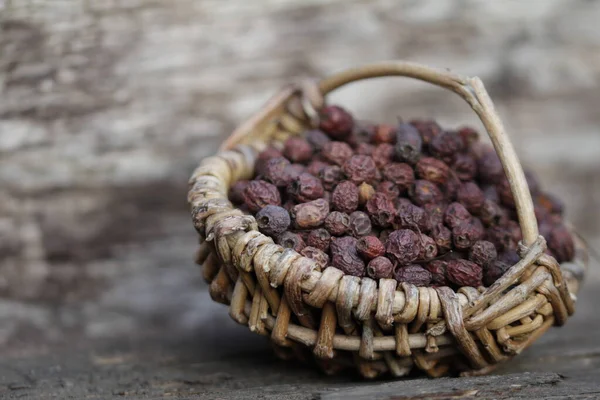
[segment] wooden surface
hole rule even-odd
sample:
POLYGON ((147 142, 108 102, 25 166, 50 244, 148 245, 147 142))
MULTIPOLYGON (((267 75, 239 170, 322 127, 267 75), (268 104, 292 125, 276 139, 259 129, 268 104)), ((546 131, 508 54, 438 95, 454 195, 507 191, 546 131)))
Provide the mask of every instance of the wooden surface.
POLYGON ((25 341, 14 345, 10 355, 0 361, 0 398, 65 399, 176 398, 221 399, 319 399, 328 400, 458 398, 566 398, 579 399, 600 397, 600 322, 597 316, 597 304, 600 300, 600 285, 590 282, 582 291, 577 314, 565 327, 553 329, 534 346, 492 375, 487 377, 430 379, 414 378, 397 381, 361 381, 355 376, 327 377, 305 366, 277 360, 269 351, 266 341, 230 321, 223 306, 212 303, 204 291, 202 299, 207 324, 186 336, 173 335, 167 327, 109 341, 75 340, 67 345, 48 347, 25 341))

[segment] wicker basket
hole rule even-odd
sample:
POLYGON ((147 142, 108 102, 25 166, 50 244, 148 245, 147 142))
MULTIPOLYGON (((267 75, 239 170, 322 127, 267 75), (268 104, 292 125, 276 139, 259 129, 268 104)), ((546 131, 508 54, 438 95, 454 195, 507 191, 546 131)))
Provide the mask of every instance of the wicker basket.
POLYGON ((210 284, 210 294, 215 301, 229 305, 229 314, 237 322, 248 326, 251 331, 270 337, 277 354, 286 359, 316 360, 316 364, 329 374, 354 366, 362 376, 372 378, 387 373, 397 377, 405 375, 415 367, 434 377, 451 373, 476 374, 489 372, 495 365, 511 358, 527 347, 553 325, 563 325, 574 310, 575 297, 587 266, 587 251, 582 241, 576 237, 576 260, 559 265, 554 258, 544 253, 547 241, 539 235, 531 198, 521 165, 481 80, 406 62, 387 62, 347 70, 319 82, 307 81, 286 87, 229 137, 218 154, 203 160, 190 179, 189 201, 194 225, 200 235, 200 248, 196 260, 203 268, 203 276, 210 284), (289 249, 284 249, 259 232, 254 218, 233 207, 227 197, 228 189, 236 180, 252 178, 256 154, 269 143, 280 142, 315 125, 326 94, 339 87, 354 81, 385 76, 404 76, 428 82, 455 92, 467 102, 482 121, 501 160, 512 190, 523 235, 519 251, 521 260, 510 268, 503 277, 488 288, 463 287, 456 292, 447 287, 434 288, 418 287, 391 279, 375 280, 344 275, 340 270, 330 267, 322 271, 310 260, 289 249))

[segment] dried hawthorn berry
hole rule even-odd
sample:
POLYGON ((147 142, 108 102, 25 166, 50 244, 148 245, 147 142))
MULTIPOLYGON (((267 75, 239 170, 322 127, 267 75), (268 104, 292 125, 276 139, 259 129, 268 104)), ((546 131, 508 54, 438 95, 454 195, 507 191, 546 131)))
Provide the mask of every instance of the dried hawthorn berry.
POLYGON ((398 160, 411 164, 415 164, 419 159, 421 155, 423 141, 419 132, 413 125, 406 123, 400 123, 396 130, 396 136, 395 153, 398 160))
POLYGON ((337 165, 342 166, 354 153, 350 145, 344 142, 332 141, 333 142, 326 143, 323 148, 321 154, 325 160, 337 165))
POLYGON ((237 205, 243 204, 244 200, 243 194, 246 187, 248 186, 249 182, 248 180, 240 180, 232 185, 229 191, 228 197, 231 202, 237 205))
POLYGON ((389 163, 392 162, 395 152, 394 146, 390 144, 386 143, 381 144, 376 146, 371 155, 375 162, 378 168, 382 168, 389 163))
POLYGON ((360 155, 354 155, 345 162, 342 168, 344 173, 350 181, 357 185, 358 185, 364 182, 371 182, 376 179, 376 175, 377 168, 375 162, 370 156, 360 155))
POLYGON ((505 175, 501 162, 493 148, 485 148, 481 156, 477 161, 480 180, 484 183, 492 184, 497 183, 503 179, 505 175))
POLYGON ((512 266, 520 261, 520 258, 516 251, 511 249, 503 252, 498 255, 497 259, 512 266))
POLYGON ((330 245, 330 252, 332 256, 345 252, 345 251, 356 252, 357 239, 353 237, 349 236, 344 236, 342 237, 332 237, 330 245))
POLYGON ((510 220, 506 221, 505 226, 509 231, 512 239, 514 243, 517 243, 522 240, 522 233, 521 228, 518 222, 514 220, 510 220))
POLYGON ((244 203, 251 212, 257 212, 262 208, 268 205, 281 205, 281 198, 278 189, 273 185, 267 182, 260 180, 255 180, 248 183, 243 193, 244 203))
POLYGON ((490 200, 496 203, 500 203, 500 199, 495 185, 485 185, 481 187, 481 188, 484 194, 484 197, 488 200, 490 200))
POLYGON ((432 277, 431 282, 432 285, 441 286, 445 286, 449 284, 446 278, 446 270, 447 262, 442 260, 433 260, 425 265, 425 269, 429 271, 432 277))
POLYGON ((310 162, 306 168, 306 172, 312 174, 310 175, 319 176, 321 172, 321 171, 330 165, 325 162, 320 160, 314 160, 310 162))
POLYGON ((258 174, 263 174, 263 169, 266 162, 271 159, 276 158, 282 157, 282 152, 275 147, 269 146, 261 152, 259 154, 255 165, 255 169, 258 174))
POLYGON ((337 254, 332 257, 331 265, 336 268, 348 275, 362 277, 365 275, 366 269, 364 261, 357 255, 349 252, 337 254))
POLYGON ((482 224, 477 218, 473 218, 471 221, 462 223, 453 229, 452 232, 453 243, 454 247, 460 250, 466 250, 472 246, 476 242, 484 237, 485 232, 482 224))
POLYGON ((409 194, 411 198, 414 203, 420 206, 424 205, 428 203, 439 203, 443 201, 443 195, 438 187, 434 183, 424 180, 416 180, 413 186, 409 189, 409 194))
POLYGON ((424 234, 420 234, 421 247, 421 251, 419 255, 418 259, 422 261, 429 261, 435 258, 438 253, 438 249, 436 244, 433 238, 424 234))
POLYGON ((472 218, 472 216, 466 208, 462 204, 454 202, 449 204, 445 211, 444 217, 444 221, 447 226, 451 229, 453 229, 462 223, 470 221, 472 218))
POLYGON ((512 238, 511 232, 504 226, 495 225, 488 228, 485 235, 486 240, 492 242, 498 251, 502 251, 506 249, 510 249, 515 248, 515 244, 512 238))
POLYGON ((344 235, 348 232, 350 225, 350 218, 348 214, 342 212, 336 211, 332 211, 326 218, 324 222, 324 227, 331 235, 338 236, 344 235))
POLYGON ((435 157, 449 163, 453 161, 456 154, 463 150, 463 142, 460 136, 454 132, 446 132, 441 133, 434 138, 429 145, 429 152, 435 157))
POLYGON ((383 193, 376 192, 366 203, 366 210, 374 224, 384 228, 390 226, 395 216, 395 210, 393 202, 383 193))
POLYGON ((319 128, 334 139, 343 139, 350 135, 354 126, 354 120, 351 114, 341 107, 337 106, 328 106, 323 108, 319 114, 320 116, 320 121, 319 128))
POLYGON ((373 236, 364 236, 357 241, 356 246, 357 251, 360 256, 367 260, 376 258, 385 254, 385 248, 383 244, 377 237, 373 236))
POLYGON ((372 196, 375 192, 375 190, 372 185, 369 184, 365 182, 364 182, 358 187, 359 197, 359 205, 364 205, 372 196))
POLYGON ((402 193, 405 191, 415 182, 415 178, 413 168, 409 165, 405 163, 389 163, 383 167, 382 172, 383 176, 386 180, 391 182, 397 185, 402 193))
POLYGON ((452 244, 452 231, 442 224, 432 225, 431 236, 435 242, 439 252, 447 252, 451 250, 452 244))
POLYGON ((350 214, 350 221, 349 226, 350 234, 355 237, 360 237, 371 234, 372 229, 371 220, 367 214, 361 211, 356 211, 350 214))
POLYGON ((284 143, 283 155, 289 160, 294 163, 301 163, 308 162, 311 158, 313 154, 313 149, 309 142, 305 139, 300 137, 289 137, 284 143))
POLYGON ((329 255, 317 248, 309 246, 305 246, 299 253, 304 256, 313 260, 321 269, 325 269, 328 265, 329 261, 329 255))
POLYGON ((427 286, 431 283, 432 279, 432 274, 427 270, 421 266, 416 264, 410 264, 412 265, 403 266, 399 265, 395 268, 394 273, 394 277, 397 281, 401 283, 403 282, 412 284, 416 286, 422 287, 427 286))
POLYGON ((391 232, 386 243, 386 253, 401 264, 407 264, 416 260, 419 256, 421 249, 420 237, 416 233, 411 230, 403 229, 391 232))
POLYGON ((541 207, 551 214, 557 214, 562 215, 564 211, 564 204, 559 199, 552 195, 548 193, 539 193, 535 198, 536 203, 541 207))
POLYGON ((471 213, 476 214, 481 208, 483 204, 485 199, 483 193, 477 184, 473 182, 464 182, 459 188, 457 194, 457 201, 464 205, 467 210, 471 213))
POLYGON ((503 225, 507 223, 508 218, 504 209, 495 202, 487 199, 485 199, 482 206, 479 211, 479 217, 483 223, 487 226, 498 225, 503 225))
POLYGON ((399 206, 394 221, 396 226, 401 228, 422 231, 427 231, 431 228, 428 216, 424 209, 409 202, 405 202, 399 206))
POLYGON ((390 181, 383 181, 377 184, 376 192, 382 193, 386 195, 392 201, 399 197, 401 192, 399 187, 392 182, 390 181))
POLYGON ((305 247, 305 243, 301 236, 295 233, 287 231, 279 235, 276 239, 277 244, 285 248, 289 248, 299 252, 305 247))
POLYGON ((344 175, 340 166, 334 165, 328 165, 321 170, 319 174, 319 178, 321 179, 323 187, 327 190, 332 190, 344 179, 344 175))
POLYGON ((331 239, 331 235, 326 229, 322 228, 318 228, 310 231, 307 238, 306 243, 309 246, 316 248, 325 252, 327 252, 329 249, 331 239))
POLYGON ((355 184, 350 181, 343 181, 336 186, 332 193, 331 204, 334 210, 345 212, 349 214, 354 211, 358 208, 359 199, 359 195, 358 188, 355 184))
POLYGON ((574 258, 575 252, 575 247, 572 235, 570 233, 567 227, 561 224, 553 228, 548 239, 548 247, 554 254, 558 262, 570 261, 574 258))
POLYGON ((487 286, 491 286, 495 282, 501 277, 503 276, 505 272, 512 266, 508 264, 499 260, 496 260, 490 265, 486 267, 483 271, 483 283, 487 286))
POLYGON ((470 261, 462 259, 457 260, 451 260, 447 262, 446 270, 447 278, 450 282, 462 287, 463 286, 478 287, 482 285, 482 267, 470 261))
POLYGON ((316 130, 310 130, 305 133, 305 138, 310 145, 311 145, 314 150, 319 151, 323 148, 325 144, 332 140, 323 132, 319 130, 315 129, 316 130))
POLYGON ((439 224, 443 224, 444 216, 447 205, 444 203, 430 203, 424 205, 423 208, 427 214, 429 221, 429 225, 432 226, 439 224))
POLYGON ((445 184, 448 178, 449 168, 447 164, 442 161, 432 157, 422 157, 416 164, 415 169, 417 176, 421 179, 427 180, 434 183, 441 184, 445 184))
POLYGON ((386 124, 378 124, 375 128, 372 138, 372 142, 376 144, 387 143, 393 144, 396 140, 396 129, 394 126, 386 124))
POLYGON ((516 207, 514 198, 508 179, 502 179, 496 186, 497 192, 499 197, 502 204, 512 209, 516 207))
POLYGON ((318 199, 305 203, 299 204, 293 207, 291 211, 295 224, 298 228, 312 228, 320 226, 322 224, 329 213, 329 203, 323 199, 318 199))
POLYGON ((414 126, 419 132, 425 145, 429 145, 434 137, 438 136, 443 131, 441 127, 434 121, 430 120, 413 120, 409 123, 414 126))
POLYGON ((275 236, 285 231, 289 227, 291 220, 288 211, 281 207, 273 205, 267 205, 256 213, 256 220, 260 231, 270 236, 275 236))
POLYGON ((276 157, 266 161, 262 170, 262 174, 265 180, 273 184, 279 188, 285 188, 289 183, 293 177, 292 172, 293 172, 289 167, 291 164, 286 158, 282 157, 276 157))
POLYGON ((481 240, 474 243, 472 247, 469 250, 469 260, 483 267, 490 265, 497 259, 498 255, 495 247, 493 243, 483 240, 481 240))
POLYGON ((378 237, 382 243, 386 243, 389 237, 389 236, 393 230, 391 229, 382 229, 379 233, 378 237))
POLYGON ((307 173, 302 173, 288 184, 287 189, 287 193, 298 202, 306 202, 320 198, 322 198, 324 193, 324 189, 319 179, 312 175, 307 173))
POLYGON ((452 167, 456 175, 460 180, 465 181, 473 180, 477 174, 477 162, 471 155, 462 153, 456 154, 453 162, 452 167))
POLYGON ((474 129, 470 127, 463 127, 458 129, 457 133, 458 135, 461 139, 463 143, 463 148, 468 148, 472 146, 473 144, 479 140, 479 133, 474 129))
POLYGON ((359 155, 371 156, 375 148, 375 146, 371 144, 367 143, 359 143, 356 148, 355 153, 359 155))
POLYGON ((458 190, 461 184, 461 181, 452 169, 451 171, 450 169, 448 178, 446 183, 441 186, 442 191, 447 201, 454 201, 456 198, 458 190))
POLYGON ((381 256, 373 259, 368 263, 367 268, 367 275, 371 278, 376 280, 380 279, 391 278, 392 276, 394 267, 391 261, 385 257, 381 256))

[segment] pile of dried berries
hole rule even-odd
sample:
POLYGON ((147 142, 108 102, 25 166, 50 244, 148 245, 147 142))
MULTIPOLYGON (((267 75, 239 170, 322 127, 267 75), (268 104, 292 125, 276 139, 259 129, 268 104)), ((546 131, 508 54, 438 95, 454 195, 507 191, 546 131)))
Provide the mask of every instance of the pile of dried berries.
MULTIPOLYGON (((357 122, 343 107, 329 106, 322 110, 319 129, 307 131, 302 136, 288 139, 281 147, 269 147, 257 157, 255 180, 237 182, 231 189, 230 200, 255 216, 260 230, 280 244, 314 260, 322 269, 333 266, 350 275, 375 278, 391 278, 421 286, 489 286, 519 259, 516 250, 521 237, 512 194, 501 164, 493 148, 479 141, 479 134, 469 127, 453 131, 442 129, 435 121, 417 120, 395 126, 357 122)), ((548 240, 549 252, 561 262, 574 258, 574 242, 562 219, 563 206, 557 199, 542 191, 533 174, 527 174, 541 233, 548 240)))

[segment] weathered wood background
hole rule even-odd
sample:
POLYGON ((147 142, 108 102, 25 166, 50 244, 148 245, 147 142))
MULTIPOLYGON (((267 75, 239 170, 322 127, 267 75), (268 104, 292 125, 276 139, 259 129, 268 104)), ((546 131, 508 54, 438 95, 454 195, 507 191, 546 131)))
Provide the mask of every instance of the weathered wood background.
MULTIPOLYGON (((66 345, 81 346, 86 363, 119 364, 119 358, 88 359, 98 343, 122 343, 152 340, 182 341, 198 351, 196 360, 213 360, 239 353, 256 355, 265 345, 228 321, 225 309, 210 303, 198 273, 191 261, 196 238, 188 218, 185 197, 187 176, 201 157, 211 153, 236 124, 256 110, 278 87, 292 78, 323 75, 355 64, 386 59, 409 59, 482 77, 492 95, 523 160, 542 176, 544 184, 567 201, 568 214, 593 247, 600 248, 600 112, 600 1, 579 0, 481 1, 457 0, 406 1, 86 0, 0 0, 0 354, 21 363, 14 379, 10 377, 13 360, 2 368, 6 387, 24 380, 35 391, 37 379, 25 371, 55 366, 52 356, 66 345)), ((356 85, 333 96, 358 114, 391 121, 398 117, 434 116, 449 127, 476 121, 462 101, 440 90, 398 79, 356 85)), ((230 382, 236 375, 217 363, 201 367, 218 375, 203 379, 230 382)), ((281 366, 272 369, 269 355, 259 361, 268 372, 264 382, 280 382, 281 366)), ((566 345, 583 338, 583 332, 567 328, 553 340, 566 345)), ((600 275, 593 271, 587 287, 597 287, 600 275)), ((516 369, 536 369, 525 361, 516 369)), ((81 365, 74 355, 69 368, 81 365)), ((241 358, 240 365, 251 365, 250 358, 241 358)), ((41 376, 60 376, 60 372, 46 372, 41 376)), ((287 377, 284 384, 294 385, 295 378, 287 377)), ((598 366, 597 353, 590 363, 598 366)), ((148 367, 139 376, 153 373, 148 367)))

